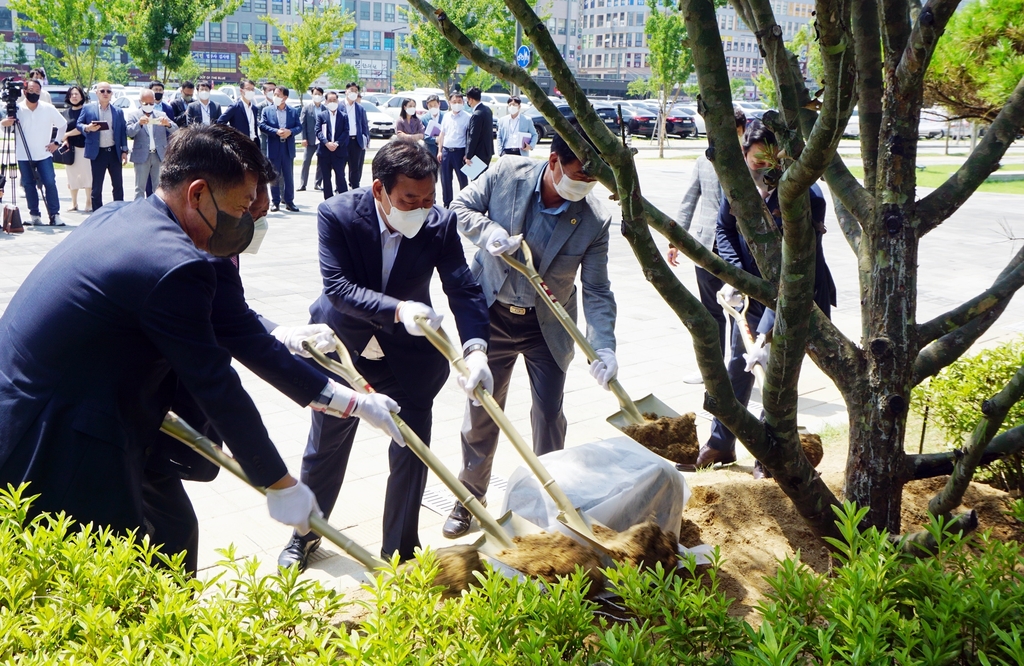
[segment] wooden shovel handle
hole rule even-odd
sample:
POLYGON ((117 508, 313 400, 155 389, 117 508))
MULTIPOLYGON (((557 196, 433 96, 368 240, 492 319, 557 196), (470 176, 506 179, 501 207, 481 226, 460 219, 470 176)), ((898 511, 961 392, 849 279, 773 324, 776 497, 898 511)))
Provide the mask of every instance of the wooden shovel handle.
MULTIPOLYGON (((756 343, 751 331, 745 315, 749 306, 749 297, 743 294, 743 313, 738 312, 719 292, 717 299, 723 310, 735 320, 734 324, 740 327, 741 338, 744 346, 748 354, 752 353, 756 348, 756 343)), ((763 388, 765 380, 765 369, 759 364, 755 364, 752 370, 759 389, 763 388)))

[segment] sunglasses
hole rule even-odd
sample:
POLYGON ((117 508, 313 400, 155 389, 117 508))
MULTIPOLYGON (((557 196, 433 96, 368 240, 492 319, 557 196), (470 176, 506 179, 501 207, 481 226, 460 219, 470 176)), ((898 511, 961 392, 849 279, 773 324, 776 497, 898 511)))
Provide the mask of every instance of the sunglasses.
POLYGON ((96 91, 101 94, 111 94, 113 90, 109 89, 103 89, 96 91))

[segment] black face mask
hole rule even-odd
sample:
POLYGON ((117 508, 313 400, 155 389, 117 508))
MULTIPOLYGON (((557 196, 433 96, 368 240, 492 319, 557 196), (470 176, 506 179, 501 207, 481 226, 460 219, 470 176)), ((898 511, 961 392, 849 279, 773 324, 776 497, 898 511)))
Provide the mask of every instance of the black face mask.
POLYGON ((208 252, 214 256, 223 257, 228 257, 239 253, 246 249, 252 241, 254 233, 254 220, 251 214, 247 211, 240 217, 234 217, 219 209, 211 190, 210 195, 217 210, 217 227, 211 225, 201 210, 196 210, 213 233, 208 241, 208 252))
POLYGON ((156 101, 161 101, 163 96, 163 92, 155 92, 154 95, 156 101))
POLYGON ((32 93, 26 92, 25 95, 26 100, 30 103, 37 103, 40 98, 40 93, 32 93))

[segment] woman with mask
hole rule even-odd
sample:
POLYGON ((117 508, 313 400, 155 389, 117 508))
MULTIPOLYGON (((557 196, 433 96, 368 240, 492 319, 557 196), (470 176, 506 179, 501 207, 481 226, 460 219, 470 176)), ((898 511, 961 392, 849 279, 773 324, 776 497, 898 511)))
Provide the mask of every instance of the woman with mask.
POLYGON ((396 137, 400 140, 405 140, 415 142, 424 138, 424 126, 422 122, 418 117, 416 111, 416 103, 414 99, 407 98, 402 101, 402 108, 396 128, 396 137))
POLYGON ((536 146, 539 138, 532 121, 528 118, 521 114, 521 100, 517 95, 509 98, 508 106, 509 114, 501 118, 498 123, 498 134, 499 156, 508 154, 515 155, 529 156, 531 149, 536 146))
POLYGON ((83 107, 87 100, 87 95, 82 87, 78 85, 72 85, 67 92, 65 102, 67 106, 68 122, 65 138, 65 145, 72 147, 75 154, 74 162, 65 168, 72 204, 71 211, 78 211, 78 190, 86 190, 85 212, 92 212, 92 208, 90 195, 92 184, 91 163, 85 157, 85 137, 77 128, 77 122, 83 107))
POLYGON ((436 157, 438 153, 437 138, 440 134, 440 128, 443 115, 440 108, 440 98, 433 94, 427 97, 425 104, 427 109, 427 113, 422 121, 424 124, 424 134, 423 141, 428 150, 436 157))

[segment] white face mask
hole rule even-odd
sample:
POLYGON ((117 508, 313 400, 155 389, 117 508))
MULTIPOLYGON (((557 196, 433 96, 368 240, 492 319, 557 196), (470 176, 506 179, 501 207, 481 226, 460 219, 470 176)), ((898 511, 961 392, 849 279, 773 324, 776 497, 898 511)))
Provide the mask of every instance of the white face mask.
POLYGON ((347 92, 346 97, 350 102, 355 102, 358 97, 358 93, 356 92, 347 92))
POLYGON ((440 111, 439 107, 433 107, 427 110, 432 117, 436 117, 438 116, 440 111))
POLYGON ((520 109, 519 105, 509 105, 508 108, 510 114, 514 117, 518 115, 520 109))
POLYGON ((268 220, 266 215, 254 221, 254 230, 252 239, 248 246, 241 253, 257 254, 261 244, 269 228, 268 220))
POLYGON ((410 107, 405 107, 406 115, 409 116, 414 116, 416 113, 416 107, 414 106, 408 106, 410 107))
POLYGON ((384 214, 385 220, 390 226, 400 233, 406 238, 411 238, 415 237, 423 225, 431 209, 419 208, 408 211, 398 210, 391 201, 388 192, 384 189, 384 194, 391 211, 384 214))
POLYGON ((573 180, 565 174, 560 162, 558 162, 561 173, 562 171, 560 180, 554 181, 555 190, 562 199, 573 202, 579 201, 583 199, 593 190, 596 185, 596 181, 589 182, 573 180))
POLYGON ((154 105, 152 104, 142 104, 141 107, 142 111, 147 114, 151 114, 152 113, 154 109, 154 105))
POLYGON ((323 100, 323 96, 321 95, 313 95, 312 97, 312 101, 316 104, 320 104, 323 100))
POLYGON ((250 102, 254 99, 256 94, 254 90, 246 90, 242 93, 245 100, 250 102))
POLYGON ((210 97, 210 91, 200 90, 198 93, 198 98, 202 101, 208 101, 210 97))
POLYGON ((326 105, 329 111, 333 113, 337 111, 339 104, 336 102, 330 102, 326 104, 326 105))
POLYGON ((276 107, 280 107, 285 102, 285 98, 280 97, 275 95, 272 99, 273 105, 276 107))
POLYGON ((461 112, 463 108, 463 104, 455 103, 457 104, 451 104, 450 107, 453 113, 457 113, 461 112))

